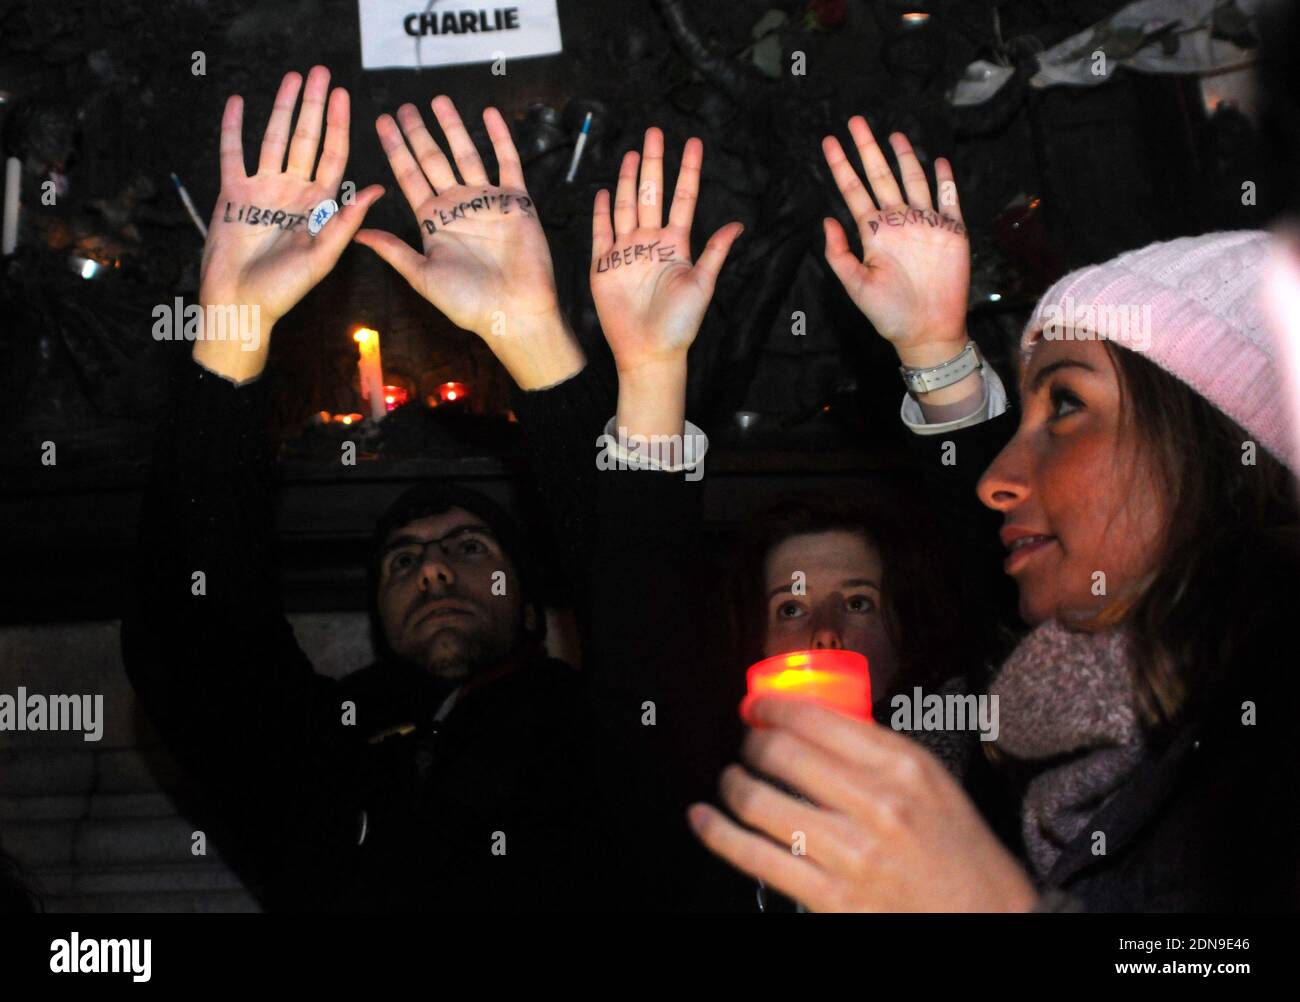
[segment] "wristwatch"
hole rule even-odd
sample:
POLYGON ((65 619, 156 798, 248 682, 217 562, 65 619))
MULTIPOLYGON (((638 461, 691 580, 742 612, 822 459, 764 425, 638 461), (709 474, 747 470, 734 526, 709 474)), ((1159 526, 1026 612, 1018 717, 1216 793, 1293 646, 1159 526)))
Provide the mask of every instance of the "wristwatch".
POLYGON ((973 372, 982 369, 984 363, 973 340, 968 340, 967 344, 958 355, 936 366, 925 368, 910 368, 900 365, 900 373, 909 392, 914 395, 928 393, 954 384, 973 372))

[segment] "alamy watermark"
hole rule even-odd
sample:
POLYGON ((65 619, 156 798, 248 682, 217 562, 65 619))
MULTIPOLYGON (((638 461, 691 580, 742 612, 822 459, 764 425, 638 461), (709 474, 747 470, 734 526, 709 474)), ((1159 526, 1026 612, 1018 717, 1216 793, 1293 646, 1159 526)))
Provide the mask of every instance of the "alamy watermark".
POLYGON ((1051 303, 1042 308, 1044 323, 1041 338, 1048 341, 1078 341, 1105 340, 1116 341, 1135 351, 1142 352, 1150 347, 1152 335, 1152 304, 1089 303, 1077 307, 1073 298, 1067 295, 1061 304, 1051 303))
POLYGON ((84 741, 100 741, 103 731, 103 695, 54 695, 28 694, 25 687, 19 686, 16 696, 0 692, 0 731, 82 731, 84 741))
POLYGON ((626 427, 618 427, 616 436, 605 433, 596 438, 598 470, 659 469, 685 473, 686 480, 693 482, 701 480, 704 474, 704 455, 708 438, 702 434, 672 435, 628 435, 626 427))
POLYGON ((148 982, 151 977, 151 939, 113 939, 83 938, 74 930, 67 939, 59 938, 51 942, 50 969, 52 973, 116 973, 131 974, 134 982, 148 982))
POLYGON ((917 685, 910 694, 900 692, 890 699, 892 711, 890 726, 897 731, 978 731, 981 741, 996 741, 999 733, 999 695, 948 693, 926 693, 917 685))
POLYGON ((238 341, 243 351, 256 351, 261 345, 260 305, 207 304, 206 308, 198 304, 185 305, 180 297, 175 297, 173 304, 160 304, 153 307, 152 314, 155 321, 152 329, 153 339, 160 341, 238 341))

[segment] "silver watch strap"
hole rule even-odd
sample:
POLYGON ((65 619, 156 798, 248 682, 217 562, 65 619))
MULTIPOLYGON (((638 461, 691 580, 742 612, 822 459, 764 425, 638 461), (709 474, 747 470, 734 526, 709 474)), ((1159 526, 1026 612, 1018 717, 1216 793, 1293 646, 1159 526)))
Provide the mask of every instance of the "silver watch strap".
POLYGON ((974 341, 969 339, 967 344, 958 355, 936 366, 924 368, 910 368, 900 365, 900 371, 908 391, 914 394, 925 394, 955 384, 971 373, 983 367, 983 363, 974 341))

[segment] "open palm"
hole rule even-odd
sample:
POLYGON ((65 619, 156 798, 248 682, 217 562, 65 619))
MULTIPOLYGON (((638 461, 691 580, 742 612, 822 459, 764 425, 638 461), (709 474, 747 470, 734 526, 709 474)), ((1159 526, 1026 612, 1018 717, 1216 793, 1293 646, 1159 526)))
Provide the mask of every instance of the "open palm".
POLYGON ((237 95, 228 100, 222 120, 220 150, 222 186, 205 245, 201 271, 201 301, 206 304, 259 306, 265 323, 275 323, 330 271, 356 231, 369 205, 383 193, 378 185, 364 190, 314 237, 308 234, 307 216, 318 203, 336 197, 348 156, 349 102, 347 92, 339 87, 329 96, 327 129, 320 163, 316 164, 329 81, 329 71, 318 65, 308 76, 298 123, 290 144, 290 126, 302 79, 298 73, 287 74, 281 83, 263 140, 256 174, 246 175, 241 136, 243 103, 237 95))
POLYGON ((646 131, 643 157, 630 150, 621 165, 611 223, 608 190, 597 192, 593 213, 592 293, 601 324, 619 369, 623 372, 683 355, 694 340, 713 293, 718 274, 731 246, 743 228, 738 222, 725 225, 712 236, 696 264, 690 261, 690 231, 698 192, 703 153, 702 141, 692 138, 686 144, 667 226, 663 226, 663 134, 657 127, 646 131))
POLYGON ((502 116, 495 108, 485 109, 484 118, 500 169, 500 185, 491 184, 482 162, 450 98, 438 96, 431 106, 448 141, 456 170, 426 128, 417 108, 408 104, 398 109, 398 121, 384 114, 375 125, 393 172, 419 223, 424 253, 418 253, 395 235, 377 230, 362 230, 356 238, 391 264, 421 295, 457 325, 481 336, 528 333, 535 321, 556 315, 558 308, 551 257, 535 206, 527 193, 519 157, 502 116))
POLYGON ((901 191, 865 120, 857 115, 848 124, 864 166, 871 190, 864 185, 835 137, 826 137, 822 147, 831 171, 857 225, 863 248, 862 261, 851 252, 843 228, 833 219, 825 220, 827 260, 849 295, 881 335, 901 350, 926 342, 963 340, 970 276, 970 250, 949 162, 941 158, 935 163, 940 205, 936 210, 923 169, 905 136, 895 133, 891 138, 905 189, 901 191))

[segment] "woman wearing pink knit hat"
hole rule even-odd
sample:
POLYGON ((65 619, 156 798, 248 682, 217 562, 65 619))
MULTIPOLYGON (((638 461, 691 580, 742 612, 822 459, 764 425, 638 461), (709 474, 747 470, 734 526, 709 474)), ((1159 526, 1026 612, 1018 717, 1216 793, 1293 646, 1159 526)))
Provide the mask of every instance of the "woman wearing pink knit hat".
MULTIPOLYGON (((1298 699, 1293 628, 1300 571, 1300 527, 1287 413, 1261 304, 1260 282, 1271 239, 1261 232, 1219 233, 1158 243, 1064 277, 1042 298, 1023 336, 1019 426, 1012 429, 1002 385, 969 345, 964 326, 968 249, 927 226, 890 226, 886 220, 932 210, 928 186, 904 137, 890 137, 904 177, 901 191, 864 123, 854 120, 856 138, 878 205, 827 151, 862 233, 866 261, 855 260, 838 225, 828 221, 827 258, 871 323, 897 347, 910 393, 902 415, 913 431, 953 448, 946 475, 973 481, 980 444, 1002 447, 977 482, 978 499, 1002 517, 1001 540, 1028 632, 994 674, 986 695, 997 702, 998 734, 987 746, 1018 807, 1019 845, 1004 845, 927 752, 887 728, 859 724, 814 706, 771 701, 754 709, 771 726, 751 737, 745 757, 757 770, 809 795, 816 808, 750 776, 723 794, 748 831, 705 807, 692 817, 703 841, 718 854, 815 910, 939 910, 1270 911, 1300 909, 1300 760, 1293 734, 1298 699), (805 831, 808 853, 796 858, 768 838, 793 830, 805 831), (909 287, 929 304, 920 319, 909 287), (901 262, 909 282, 890 280, 901 262)), ((948 165, 940 161, 940 194, 949 189, 945 213, 960 220, 948 165)))

